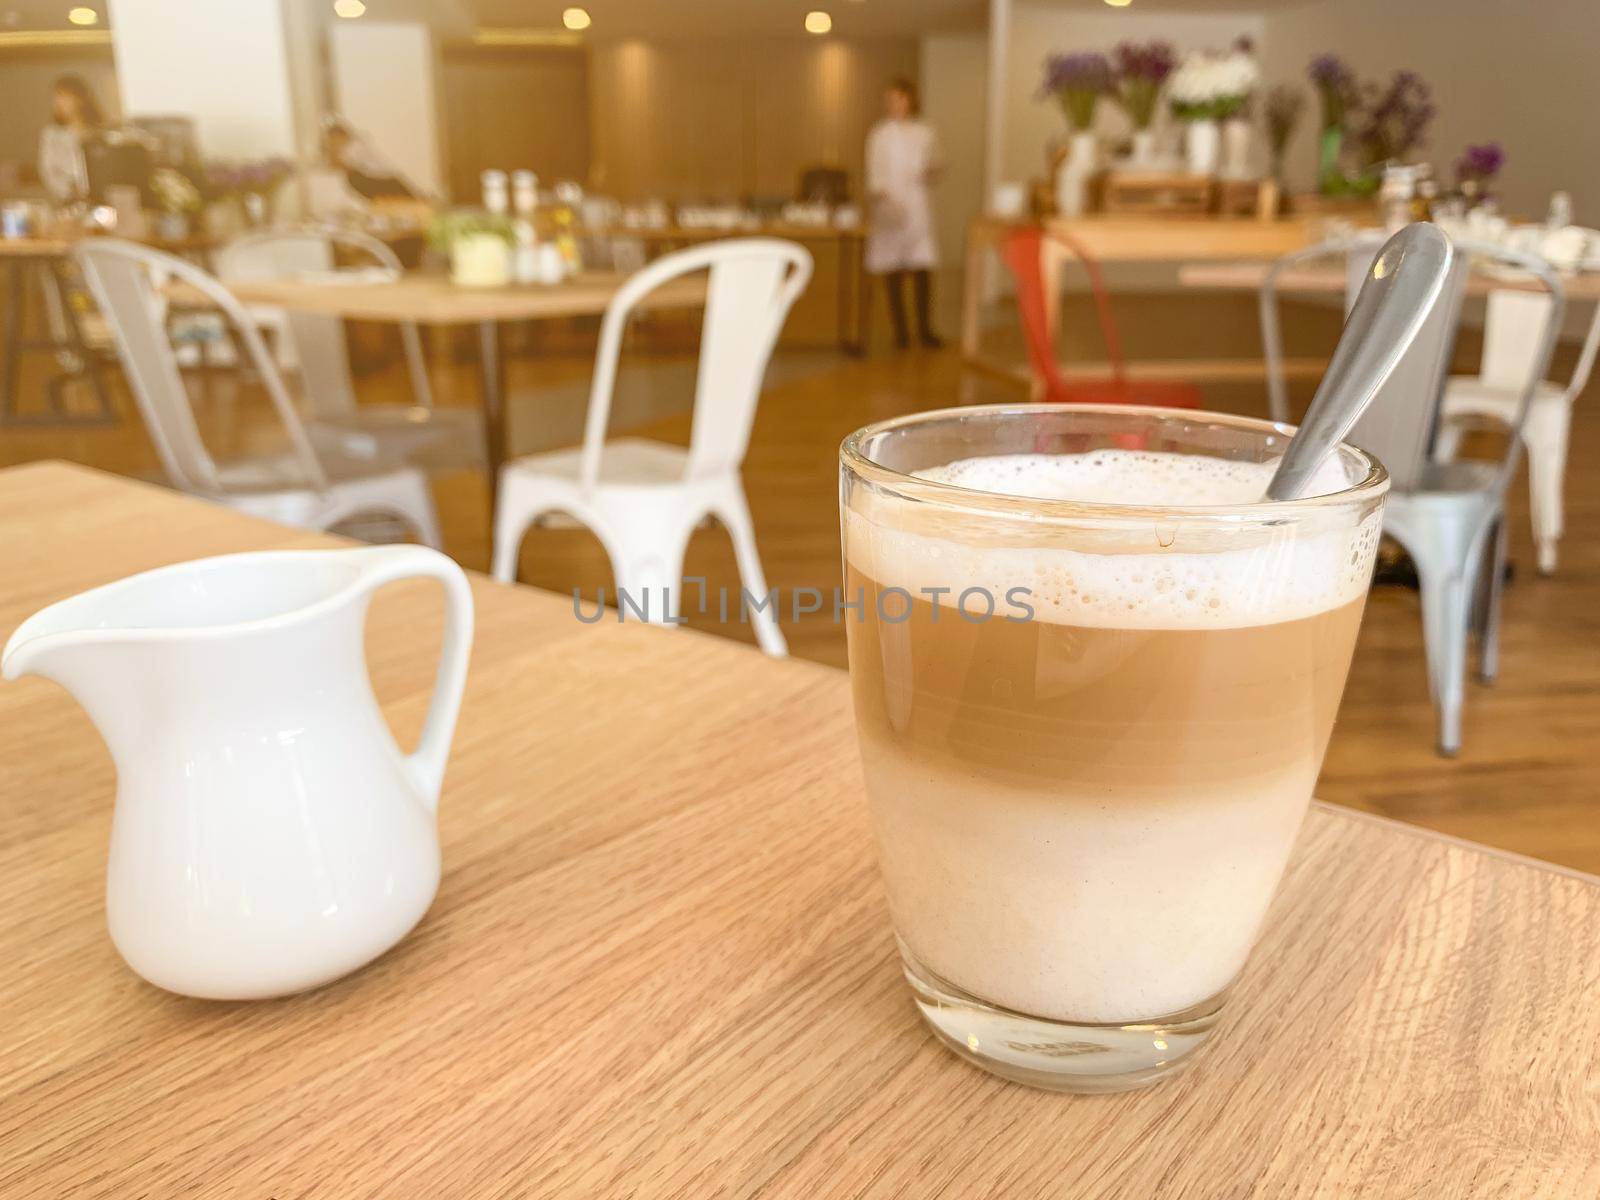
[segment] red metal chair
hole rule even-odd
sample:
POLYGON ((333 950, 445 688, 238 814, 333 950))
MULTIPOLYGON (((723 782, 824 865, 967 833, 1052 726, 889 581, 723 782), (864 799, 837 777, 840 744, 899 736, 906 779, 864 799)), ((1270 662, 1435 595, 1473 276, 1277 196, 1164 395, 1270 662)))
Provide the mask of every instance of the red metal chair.
POLYGON ((1196 409, 1202 405, 1202 394, 1196 386, 1180 381, 1128 380, 1119 334, 1112 315, 1108 293, 1098 264, 1072 236, 1056 230, 1048 236, 1066 246, 1082 262, 1088 274, 1111 370, 1110 379, 1070 383, 1061 377, 1048 317, 1048 299, 1043 270, 1044 234, 1037 228, 1022 228, 1009 234, 1002 248, 1002 256, 1015 278, 1019 315, 1035 386, 1034 399, 1047 402, 1135 404, 1196 409))

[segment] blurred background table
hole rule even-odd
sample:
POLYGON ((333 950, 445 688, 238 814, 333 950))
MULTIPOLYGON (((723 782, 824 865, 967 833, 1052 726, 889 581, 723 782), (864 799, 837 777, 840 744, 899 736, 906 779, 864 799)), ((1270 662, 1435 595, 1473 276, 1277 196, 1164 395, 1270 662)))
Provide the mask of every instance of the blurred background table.
MULTIPOLYGON (((1187 263, 1177 270, 1180 285, 1198 290, 1253 291, 1259 289, 1266 275, 1267 264, 1252 262, 1202 263, 1187 263)), ((1297 292, 1342 294, 1346 287, 1345 272, 1338 266, 1289 269, 1279 276, 1278 290, 1285 294, 1297 292)), ((1584 271, 1563 275, 1563 286, 1567 302, 1600 302, 1600 272, 1584 271)), ((1538 285, 1526 277, 1489 275, 1479 272, 1469 278, 1467 294, 1480 296, 1497 289, 1538 291, 1538 285)))
MULTIPOLYGON (((6 840, 0 851, 0 957, 10 969, 0 1000, 9 1064, 0 1078, 0 1194, 19 1198, 246 1195, 895 1197, 909 1195, 1236 1196, 1594 1196, 1600 1189, 1600 880, 1380 819, 1314 805, 1262 937, 1210 1044, 1188 1073, 1147 1091, 1086 1099, 1033 1091, 980 1073, 943 1049, 920 1023, 899 970, 872 849, 844 673, 809 663, 770 660, 722 638, 615 623, 580 624, 567 597, 475 580, 479 635, 439 815, 445 871, 436 904, 415 932, 369 968, 305 996, 231 1005, 175 997, 142 983, 121 964, 107 936, 102 900, 114 767, 86 717, 58 687, 34 678, 0 687, 0 762, 6 763, 6 840)), ((213 552, 339 544, 81 468, 42 464, 0 471, 0 638, 41 605, 134 571, 213 552)), ((378 594, 368 622, 374 688, 403 745, 416 736, 431 692, 441 603, 427 584, 404 584, 378 594)))
POLYGON ((5 273, 4 333, 0 337, 0 426, 46 422, 50 424, 105 424, 117 418, 102 373, 104 366, 87 342, 78 311, 69 301, 69 286, 63 263, 76 239, 55 236, 0 238, 0 263, 5 273), (59 370, 44 387, 48 413, 23 412, 19 386, 23 357, 33 352, 54 356, 59 370), (71 381, 87 380, 95 406, 89 413, 76 413, 68 409, 64 389, 71 381), (29 302, 30 283, 39 303, 36 310, 29 302), (30 315, 41 329, 28 330, 30 315))
MULTIPOLYGON (((482 407, 484 412, 486 473, 492 499, 507 445, 505 359, 501 343, 504 323, 602 314, 628 276, 620 273, 588 271, 555 285, 471 288, 458 286, 442 275, 409 273, 389 282, 269 281, 236 283, 230 289, 243 303, 275 306, 341 318, 385 323, 412 322, 421 325, 478 327, 482 407)), ((668 282, 640 303, 640 310, 692 308, 704 305, 707 290, 704 274, 668 282)), ((208 306, 206 298, 184 285, 173 285, 166 290, 175 305, 208 306)))

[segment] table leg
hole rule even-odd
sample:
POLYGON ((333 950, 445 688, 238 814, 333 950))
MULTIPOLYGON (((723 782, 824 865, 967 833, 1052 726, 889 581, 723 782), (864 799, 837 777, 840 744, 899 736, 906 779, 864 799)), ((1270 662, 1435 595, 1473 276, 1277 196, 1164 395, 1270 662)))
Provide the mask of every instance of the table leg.
POLYGON ((853 258, 856 287, 856 345, 858 354, 866 355, 870 344, 871 316, 872 310, 871 277, 865 266, 865 239, 857 239, 853 258))
POLYGON ((99 359, 84 338, 80 318, 71 301, 70 281, 59 259, 51 259, 47 268, 55 283, 61 297, 68 346, 79 362, 82 373, 86 375, 98 406, 101 420, 114 422, 116 415, 106 390, 99 359))
POLYGON ((13 258, 6 263, 8 275, 3 360, 0 364, 0 421, 7 422, 14 420, 17 415, 16 400, 22 349, 22 308, 24 301, 23 274, 25 265, 21 259, 13 258))
POLYGON ((848 308, 851 281, 847 270, 848 256, 847 239, 840 237, 836 244, 837 248, 836 268, 838 277, 836 291, 836 334, 839 351, 851 354, 852 348, 848 334, 849 316, 848 308))
POLYGON ((849 356, 860 357, 865 353, 865 338, 861 307, 862 299, 859 281, 861 263, 858 239, 842 236, 838 239, 837 265, 838 278, 837 297, 837 336, 840 350, 849 356))
POLYGON ((986 264, 987 244, 970 229, 967 240, 963 285, 963 296, 960 335, 960 347, 963 357, 970 361, 979 358, 981 341, 980 326, 980 314, 986 264))
POLYGON ((484 321, 479 324, 480 361, 485 440, 485 461, 489 489, 491 542, 493 538, 500 470, 506 458, 506 376, 500 326, 496 321, 484 321))

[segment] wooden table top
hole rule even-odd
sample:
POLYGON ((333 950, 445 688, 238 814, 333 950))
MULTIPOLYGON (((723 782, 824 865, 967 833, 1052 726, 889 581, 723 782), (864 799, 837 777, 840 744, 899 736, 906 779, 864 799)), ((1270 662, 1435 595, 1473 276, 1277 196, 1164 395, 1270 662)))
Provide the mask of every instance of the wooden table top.
MULTIPOLYGON (((244 303, 270 305, 350 319, 444 325, 543 319, 602 313, 628 276, 622 273, 590 271, 559 284, 478 288, 456 286, 444 275, 410 272, 393 282, 361 283, 282 281, 229 284, 229 290, 244 303)), ((707 287, 704 272, 668 282, 657 289, 638 306, 642 309, 694 308, 705 303, 707 287)), ((205 305, 207 299, 189 286, 177 282, 165 289, 175 303, 205 305)))
MULTIPOLYGON (((1180 267, 1177 278, 1182 286, 1200 289, 1233 290, 1257 290, 1266 275, 1267 265, 1257 262, 1197 263, 1180 267)), ((1340 268, 1311 266, 1283 271, 1277 289, 1284 295, 1300 292, 1344 293, 1346 286, 1345 272, 1340 268)), ((1483 295, 1495 289, 1542 291, 1542 285, 1528 276, 1499 277, 1476 272, 1468 280, 1468 295, 1483 295)), ((1600 272, 1586 271, 1563 275, 1562 281, 1568 301, 1600 301, 1600 272)))
MULTIPOLYGON (((479 638, 439 815, 445 874, 433 910, 402 944, 369 968, 305 996, 230 1005, 174 997, 143 983, 120 963, 105 931, 102 895, 114 772, 96 733, 64 691, 35 678, 0 686, 0 961, 7 965, 0 993, 0 1196, 535 1197, 1261 1196, 1594 1197, 1600 1184, 1600 881, 1373 818, 1315 806, 1261 941, 1211 1042, 1189 1073, 1141 1093, 1081 1098, 1037 1092, 987 1076, 948 1053, 922 1028, 898 969, 870 839, 843 674, 695 633, 574 620, 567 598, 475 579, 479 638)), ((160 491, 59 464, 0 471, 0 638, 40 605, 132 571, 215 552, 334 543, 160 491)), ((378 595, 367 638, 376 691, 404 744, 416 735, 432 684, 441 603, 428 585, 409 583, 378 595)))
MULTIPOLYGON (((703 241, 734 237, 775 237, 798 241, 848 241, 865 239, 867 231, 863 224, 851 227, 784 221, 768 221, 752 227, 717 228, 671 225, 663 227, 645 228, 612 225, 598 231, 605 236, 620 238, 633 238, 644 241, 703 241)), ((587 234, 597 231, 583 230, 587 234)))
POLYGON ((51 236, 29 236, 14 238, 0 238, 0 258, 56 257, 69 253, 77 239, 73 239, 51 236))
MULTIPOLYGON (((1269 220, 1213 216, 1198 217, 1094 214, 1076 218, 1049 218, 1041 224, 1046 231, 1062 231, 1076 239, 1098 262, 1173 262, 1247 258, 1272 259, 1316 243, 1329 222, 1326 216, 1292 216, 1269 220)), ((971 222, 968 236, 983 243, 997 241, 1007 230, 1040 223, 1013 221, 980 215, 971 222)))
MULTIPOLYGON (((75 232, 7 239, 0 237, 0 257, 57 257, 69 254, 76 245, 92 238, 112 236, 101 232, 83 230, 75 232)), ((147 236, 136 240, 145 245, 176 254, 190 253, 215 248, 219 239, 201 231, 178 239, 161 238, 152 232, 147 236)))

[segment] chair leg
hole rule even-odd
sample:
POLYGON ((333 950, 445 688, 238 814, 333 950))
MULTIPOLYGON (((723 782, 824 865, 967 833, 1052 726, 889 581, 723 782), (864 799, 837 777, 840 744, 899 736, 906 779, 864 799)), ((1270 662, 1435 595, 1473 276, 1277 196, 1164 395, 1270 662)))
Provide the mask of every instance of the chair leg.
POLYGON ((1527 448, 1531 515, 1540 574, 1550 575, 1555 571, 1558 559, 1558 543, 1563 531, 1563 488, 1569 436, 1571 408, 1564 398, 1560 402, 1537 405, 1524 427, 1524 441, 1527 448))
MULTIPOLYGON (((753 523, 741 484, 736 479, 717 509, 717 515, 729 532, 734 548, 743 587, 755 597, 765 597, 769 591, 758 552, 753 523)), ((759 646, 767 655, 778 658, 787 657, 787 643, 779 626, 773 606, 763 604, 751 614, 759 646)))
POLYGON ((493 536, 491 573, 493 578, 503 583, 516 583, 518 559, 522 541, 529 527, 538 515, 538 509, 529 503, 529 498, 517 495, 518 489, 503 476, 496 483, 498 490, 495 525, 493 536))
MULTIPOLYGON (((443 551, 442 533, 436 509, 431 495, 424 494, 415 501, 411 511, 407 513, 408 518, 413 521, 421 541, 425 545, 436 550, 443 551)), ((422 485, 426 492, 426 483, 422 485)))
POLYGON ((644 620, 652 624, 676 624, 682 612, 683 562, 689 538, 697 521, 697 517, 679 521, 639 520, 615 524, 612 535, 601 539, 611 559, 617 592, 617 605, 623 620, 644 620))
POLYGON ((1447 418, 1441 421, 1435 439, 1432 456, 1435 462, 1451 462, 1456 459, 1464 429, 1462 421, 1447 418))
POLYGON ((395 481, 389 494, 380 498, 374 495, 369 502, 368 509, 386 509, 396 513, 411 524, 422 544, 436 550, 443 550, 442 537, 437 512, 427 478, 421 472, 410 471, 395 481))
POLYGON ((1423 613, 1424 637, 1431 693, 1437 716, 1437 750, 1442 756, 1455 757, 1460 751, 1466 653, 1469 599, 1465 582, 1460 576, 1433 573, 1418 560, 1423 613))
POLYGON ((1495 523, 1493 552, 1487 555, 1482 600, 1483 609, 1480 635, 1478 677, 1483 683, 1494 683, 1498 676, 1499 663, 1501 610, 1509 539, 1506 521, 1503 514, 1495 523))

